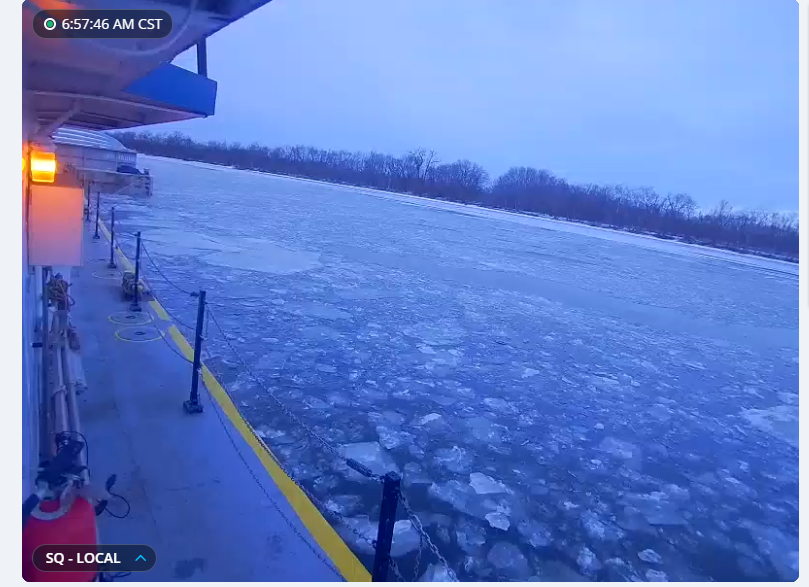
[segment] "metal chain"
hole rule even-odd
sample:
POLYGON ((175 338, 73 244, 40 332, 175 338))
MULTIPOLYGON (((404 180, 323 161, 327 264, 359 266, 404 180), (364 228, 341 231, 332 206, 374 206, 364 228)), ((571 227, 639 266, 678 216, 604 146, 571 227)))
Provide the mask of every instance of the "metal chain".
POLYGON ((141 245, 141 249, 143 250, 151 264, 157 272, 164 280, 175 288, 182 293, 191 297, 197 297, 198 293, 193 291, 189 291, 184 289, 176 284, 165 275, 154 260, 150 254, 142 239, 141 245))
MULTIPOLYGON (((209 309, 209 314, 215 325, 222 335, 224 341, 251 377, 291 420, 322 445, 324 449, 340 459, 347 462, 348 460, 340 454, 339 450, 327 440, 313 430, 302 421, 290 410, 283 403, 263 382, 255 373, 236 349, 230 341, 218 320, 215 313, 209 309)), ((373 477, 380 479, 377 475, 373 477)))
POLYGON ((424 544, 424 540, 422 535, 420 533, 419 538, 419 545, 414 566, 414 576, 413 581, 418 581, 424 544))
MULTIPOLYGON (((273 507, 290 528, 322 562, 339 576, 342 577, 341 573, 323 556, 318 548, 311 544, 310 540, 302 534, 296 526, 286 515, 274 499, 273 499, 244 456, 235 441, 227 425, 223 419, 219 409, 218 404, 208 391, 214 411, 236 452, 250 474, 265 496, 273 507)), ((287 472, 287 476, 300 486, 287 472)), ((214 373, 215 377, 219 380, 218 373, 214 373)), ((280 468, 281 464, 273 457, 280 468)), ((206 390, 208 386, 204 386, 206 390)))
POLYGON ((175 322, 186 329, 191 332, 196 332, 196 327, 193 327, 181 320, 173 313, 169 311, 167 306, 157 294, 154 288, 150 288, 149 292, 155 299, 163 308, 168 316, 175 322))
POLYGON ((430 550, 444 567, 446 568, 448 573, 454 581, 458 581, 457 577, 454 572, 449 566, 446 560, 432 541, 430 537, 426 532, 420 519, 413 510, 404 494, 400 492, 400 501, 413 525, 416 530, 424 540, 430 550))
MULTIPOLYGON (((231 342, 210 306, 213 305, 222 307, 225 305, 208 302, 206 306, 205 339, 208 339, 211 318, 227 345, 251 377, 288 417, 326 450, 366 477, 381 482, 381 477, 372 473, 366 467, 352 459, 347 459, 341 455, 338 449, 327 440, 308 426, 290 410, 283 403, 263 382, 250 367, 231 342)), ((400 493, 400 501, 419 536, 419 546, 414 567, 414 580, 418 580, 422 557, 425 544, 443 566, 454 581, 459 580, 424 529, 423 524, 412 508, 404 495, 400 493)), ((377 543, 358 531, 338 512, 328 507, 293 477, 270 451, 274 461, 322 513, 329 515, 344 525, 352 534, 375 550, 377 543)), ((216 408, 217 416, 225 429, 239 456, 272 505, 293 530, 322 561, 339 575, 338 571, 321 555, 297 529, 272 499, 239 450, 216 408)), ((142 242, 141 246, 151 264, 160 276, 177 290, 189 296, 196 297, 198 293, 188 291, 177 285, 163 273, 142 242)), ((389 566, 399 581, 406 581, 392 557, 389 566)), ((173 348, 161 333, 161 337, 170 349, 185 362, 191 362, 183 355, 173 348)), ((177 323, 190 330, 195 330, 172 314, 166 309, 167 314, 177 323)), ((152 294, 165 309, 164 305, 152 289, 152 294)), ((216 374, 217 379, 221 382, 221 378, 216 374)))
MULTIPOLYGON (((393 572, 399 582, 408 582, 403 575, 399 569, 397 564, 391 556, 389 559, 389 567, 393 572)), ((418 580, 417 578, 413 580, 418 580)))
POLYGON ((160 330, 160 337, 163 341, 169 348, 172 352, 182 359, 185 362, 190 363, 194 362, 190 360, 178 350, 173 347, 166 338, 163 332, 160 330))

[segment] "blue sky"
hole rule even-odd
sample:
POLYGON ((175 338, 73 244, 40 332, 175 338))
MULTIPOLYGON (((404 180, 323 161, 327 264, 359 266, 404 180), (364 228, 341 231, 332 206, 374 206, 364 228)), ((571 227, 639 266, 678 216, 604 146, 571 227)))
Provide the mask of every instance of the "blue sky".
MULTIPOLYGON (((161 127, 185 132, 197 138, 261 143, 266 145, 307 144, 321 147, 398 153, 420 146, 437 150, 442 161, 467 158, 480 163, 494 176, 517 164, 544 168, 572 181, 651 186, 662 192, 688 192, 706 208, 725 198, 740 207, 798 210, 798 3, 790 0, 275 0, 209 39, 209 75, 219 82, 217 113, 213 118, 161 127)), ((194 56, 185 53, 174 62, 194 70, 194 56)))

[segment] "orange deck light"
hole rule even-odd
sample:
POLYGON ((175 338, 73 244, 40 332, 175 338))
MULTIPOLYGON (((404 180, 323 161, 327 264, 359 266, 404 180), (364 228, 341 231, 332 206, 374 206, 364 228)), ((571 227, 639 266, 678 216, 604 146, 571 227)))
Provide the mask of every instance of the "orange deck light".
POLYGON ((30 163, 31 181, 38 183, 54 183, 57 166, 56 157, 54 153, 38 151, 32 151, 30 155, 30 163))

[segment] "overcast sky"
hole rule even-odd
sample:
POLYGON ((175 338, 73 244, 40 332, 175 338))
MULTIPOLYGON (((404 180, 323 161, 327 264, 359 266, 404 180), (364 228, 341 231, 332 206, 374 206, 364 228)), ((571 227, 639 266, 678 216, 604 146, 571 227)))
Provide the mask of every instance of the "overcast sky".
MULTIPOLYGON (((652 186, 661 192, 688 192, 706 207, 724 198, 739 206, 789 210, 798 209, 798 3, 792 0, 275 0, 209 39, 209 75, 219 83, 217 113, 213 118, 163 126, 162 130, 180 130, 197 138, 260 143, 268 145, 301 144, 352 150, 374 150, 396 154, 421 146, 437 150, 443 162, 465 157, 481 164, 494 176, 517 164, 544 168, 573 181, 652 186)), ((196 58, 186 53, 174 62, 193 70, 196 58)))

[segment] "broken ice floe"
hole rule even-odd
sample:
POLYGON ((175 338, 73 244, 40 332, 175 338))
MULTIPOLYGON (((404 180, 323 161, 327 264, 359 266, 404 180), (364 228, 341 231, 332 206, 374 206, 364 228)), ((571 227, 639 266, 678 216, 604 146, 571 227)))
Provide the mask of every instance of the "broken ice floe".
POLYGON ((449 470, 456 473, 462 473, 468 470, 473 465, 473 457, 470 452, 456 445, 449 449, 443 448, 436 450, 434 457, 436 465, 444 467, 449 470))
POLYGON ((624 532, 616 525, 610 521, 602 519, 594 512, 590 510, 586 510, 581 515, 581 522, 586 532, 590 538, 596 540, 613 541, 618 540, 624 536, 624 532))
POLYGON ((527 560, 518 547, 512 543, 500 541, 496 543, 490 550, 487 556, 487 560, 494 568, 512 578, 521 578, 530 575, 530 568, 527 560))
POLYGON ((495 511, 487 513, 484 517, 487 521, 491 527, 505 531, 510 527, 510 522, 506 512, 502 511, 495 511))
MULTIPOLYGON (((383 475, 388 472, 399 472, 397 465, 393 459, 378 442, 363 442, 359 443, 349 444, 340 447, 340 454, 347 459, 353 459, 369 468, 374 474, 383 475)), ((351 469, 352 474, 360 475, 355 472, 351 469)))
POLYGON ((470 481, 470 485, 478 495, 505 493, 511 493, 511 490, 500 481, 480 472, 474 472, 469 475, 470 481))
POLYGON ((590 576, 594 576, 596 573, 602 566, 595 554, 587 546, 582 546, 579 552, 576 560, 580 570, 584 574, 590 576))
POLYGON ((470 553, 476 553, 486 543, 486 532, 483 527, 462 517, 457 524, 455 530, 456 538, 458 546, 465 552, 470 553))
POLYGON ((411 462, 406 464, 404 468, 403 482, 410 485, 423 484, 430 484, 432 481, 427 475, 422 472, 421 466, 416 463, 411 462))
POLYGON ((390 450, 400 446, 411 443, 414 439, 413 434, 399 430, 389 428, 385 426, 377 426, 376 430, 380 438, 380 442, 384 448, 390 450))
POLYGON ((550 545, 552 541, 552 534, 549 528, 544 524, 531 520, 524 520, 518 523, 517 528, 518 532, 523 536, 532 547, 537 548, 545 547, 550 545))
MULTIPOLYGON (((370 542, 376 541, 378 530, 378 521, 373 521, 367 516, 362 515, 354 518, 344 518, 343 523, 337 527, 339 532, 344 539, 350 543, 359 551, 366 554, 374 554, 374 549, 370 542)), ((413 526, 410 520, 400 520, 394 523, 391 551, 391 556, 399 557, 414 551, 418 548, 420 541, 419 535, 413 526)))
POLYGON ((430 564, 425 572, 418 581, 423 582, 456 582, 457 580, 453 572, 445 566, 441 564, 430 564))

